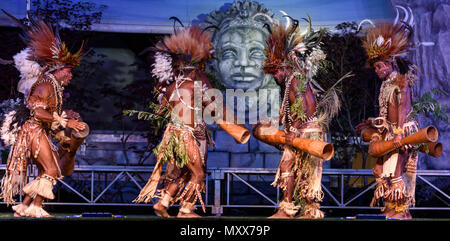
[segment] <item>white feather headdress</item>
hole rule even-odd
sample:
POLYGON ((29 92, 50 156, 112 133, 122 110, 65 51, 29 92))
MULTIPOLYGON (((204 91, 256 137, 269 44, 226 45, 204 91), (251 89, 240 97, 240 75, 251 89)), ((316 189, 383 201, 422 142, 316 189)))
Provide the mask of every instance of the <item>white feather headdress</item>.
POLYGON ((38 77, 41 72, 42 68, 37 62, 30 60, 31 48, 26 48, 14 56, 13 57, 16 69, 20 72, 20 76, 21 78, 17 86, 17 90, 22 93, 26 96, 30 90, 31 86, 34 84, 38 77))

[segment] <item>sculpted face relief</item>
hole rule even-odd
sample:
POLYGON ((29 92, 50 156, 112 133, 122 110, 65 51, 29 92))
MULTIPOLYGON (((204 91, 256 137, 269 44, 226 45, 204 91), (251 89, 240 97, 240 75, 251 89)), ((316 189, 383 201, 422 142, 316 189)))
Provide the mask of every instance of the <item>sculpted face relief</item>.
POLYGON ((262 4, 254 1, 243 0, 245 1, 236 1, 225 11, 213 11, 205 19, 205 27, 215 27, 208 30, 213 34, 211 40, 215 50, 215 57, 213 65, 219 81, 227 88, 248 90, 250 89, 257 90, 261 88, 277 88, 274 80, 271 75, 265 75, 262 68, 264 63, 265 55, 265 47, 269 32, 266 26, 270 26, 274 20, 274 14, 262 4))
POLYGON ((264 36, 262 32, 256 29, 246 28, 233 28, 235 29, 230 29, 221 35, 218 44, 217 61, 218 73, 225 86, 229 86, 234 88, 247 89, 257 89, 261 86, 264 75, 263 69, 260 67, 263 65, 265 57, 264 46, 264 36))

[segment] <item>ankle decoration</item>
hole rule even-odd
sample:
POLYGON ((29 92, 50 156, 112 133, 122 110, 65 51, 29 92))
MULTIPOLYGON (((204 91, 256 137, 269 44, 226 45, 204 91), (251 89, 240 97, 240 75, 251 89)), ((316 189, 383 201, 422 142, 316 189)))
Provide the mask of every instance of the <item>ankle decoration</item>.
POLYGON ((183 201, 181 205, 180 212, 185 213, 183 214, 188 214, 193 212, 196 208, 195 203, 191 203, 189 202, 183 201))
POLYGON ((292 217, 298 212, 299 208, 299 206, 295 206, 293 202, 289 202, 283 201, 280 204, 280 210, 282 210, 288 215, 292 217))
POLYGON ((205 206, 201 196, 201 184, 197 184, 192 182, 188 182, 183 191, 183 192, 176 197, 174 202, 180 201, 185 202, 188 200, 191 200, 194 195, 194 198, 192 202, 194 205, 198 199, 202 207, 203 212, 206 212, 205 206))
POLYGON ((48 199, 54 199, 54 195, 52 191, 53 187, 56 183, 56 179, 46 174, 44 174, 40 177, 38 177, 34 180, 26 185, 23 189, 24 193, 28 194, 33 199, 38 195, 48 199))
POLYGON ((161 199, 160 199, 161 201, 161 205, 165 207, 166 208, 168 208, 173 198, 170 195, 167 191, 164 191, 161 199))

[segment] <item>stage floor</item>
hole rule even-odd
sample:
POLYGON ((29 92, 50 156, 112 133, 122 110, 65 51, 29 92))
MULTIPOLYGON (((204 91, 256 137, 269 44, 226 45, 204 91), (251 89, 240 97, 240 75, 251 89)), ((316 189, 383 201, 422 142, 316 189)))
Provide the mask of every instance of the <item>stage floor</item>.
MULTIPOLYGON (((216 222, 222 220, 225 222, 235 221, 239 221, 248 222, 254 221, 258 222, 263 221, 269 221, 280 220, 278 219, 268 219, 265 217, 240 217, 234 216, 230 217, 224 216, 203 216, 200 218, 192 218, 188 219, 184 218, 177 218, 173 217, 169 218, 161 218, 157 216, 153 215, 138 215, 134 214, 128 215, 118 215, 112 214, 112 217, 84 217, 79 213, 50 213, 54 216, 50 218, 39 218, 42 220, 62 220, 73 221, 78 220, 82 221, 84 220, 89 221, 99 220, 108 221, 159 221, 163 219, 166 220, 176 220, 180 221, 185 220, 193 220, 212 221, 216 222)), ((379 218, 374 218, 338 217, 326 217, 323 219, 318 220, 302 219, 283 219, 281 220, 294 221, 329 221, 333 222, 340 221, 399 221, 397 220, 387 220, 379 218)), ((4 213, 0 213, 0 221, 16 220, 32 220, 37 218, 23 217, 14 217, 12 212, 8 213, 2 212, 4 213)), ((411 220, 406 221, 450 221, 450 218, 414 218, 411 220)))

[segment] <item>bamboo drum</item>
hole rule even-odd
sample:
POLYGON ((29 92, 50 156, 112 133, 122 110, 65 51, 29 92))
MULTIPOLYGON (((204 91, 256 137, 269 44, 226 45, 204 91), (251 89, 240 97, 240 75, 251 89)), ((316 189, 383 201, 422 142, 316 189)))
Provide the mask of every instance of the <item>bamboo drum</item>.
MULTIPOLYGON (((411 145, 424 143, 429 142, 435 142, 438 138, 438 133, 437 129, 433 126, 429 126, 424 128, 418 132, 412 135, 406 137, 401 140, 401 145, 411 145)), ((392 140, 389 141, 380 141, 374 142, 369 145, 369 154, 375 157, 379 157, 384 155, 396 149, 392 140)))
MULTIPOLYGON (((333 144, 318 140, 307 139, 301 138, 294 138, 292 142, 292 146, 319 158, 325 160, 329 160, 333 157, 334 153, 334 149, 333 144)), ((261 126, 256 128, 254 132, 255 137, 260 140, 267 143, 272 144, 287 144, 285 136, 284 138, 285 133, 281 130, 270 127, 261 126)))

